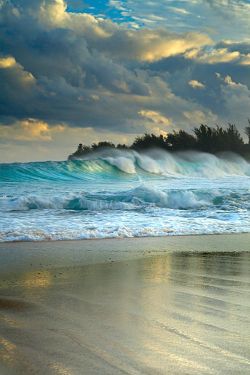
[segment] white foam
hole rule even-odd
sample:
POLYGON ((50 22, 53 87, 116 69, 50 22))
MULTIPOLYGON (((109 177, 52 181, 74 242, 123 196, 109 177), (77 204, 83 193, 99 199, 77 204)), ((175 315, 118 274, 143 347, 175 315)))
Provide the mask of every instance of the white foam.
POLYGON ((196 208, 204 206, 213 205, 213 200, 217 193, 211 192, 206 194, 202 191, 180 190, 161 190, 155 187, 148 187, 144 184, 133 189, 117 192, 105 192, 101 191, 93 194, 84 192, 74 194, 72 193, 65 193, 58 196, 38 195, 33 195, 21 196, 13 198, 3 197, 0 201, 0 210, 5 211, 49 210, 89 210, 93 211, 114 210, 118 210, 139 209, 148 205, 160 207, 181 209, 196 208))
POLYGON ((250 176, 250 164, 240 156, 235 154, 225 154, 220 157, 210 154, 198 152, 184 152, 177 154, 170 153, 160 150, 149 151, 146 153, 140 153, 133 151, 122 152, 118 150, 110 150, 111 156, 106 156, 102 159, 126 173, 139 173, 136 167, 150 173, 168 176, 180 176, 201 177, 212 178, 239 175, 246 176, 250 176))
POLYGON ((136 168, 134 162, 134 160, 123 156, 122 156, 115 157, 107 157, 102 159, 105 161, 106 161, 113 166, 117 167, 117 168, 123 172, 130 174, 135 174, 136 172, 136 168))

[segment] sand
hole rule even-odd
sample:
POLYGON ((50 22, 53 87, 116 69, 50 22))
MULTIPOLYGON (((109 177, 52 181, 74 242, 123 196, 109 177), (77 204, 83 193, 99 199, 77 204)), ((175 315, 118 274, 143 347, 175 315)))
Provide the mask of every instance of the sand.
POLYGON ((22 375, 37 374, 79 375, 110 374, 250 374, 250 234, 198 236, 112 240, 0 244, 1 261, 0 266, 0 374, 22 375))

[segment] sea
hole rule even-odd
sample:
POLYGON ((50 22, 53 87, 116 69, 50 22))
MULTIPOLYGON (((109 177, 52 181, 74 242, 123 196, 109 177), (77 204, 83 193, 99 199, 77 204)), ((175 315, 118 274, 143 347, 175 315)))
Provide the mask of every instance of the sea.
POLYGON ((0 164, 0 242, 19 241, 40 241, 160 236, 237 233, 250 232, 250 163, 238 155, 228 153, 217 156, 198 152, 187 152, 172 154, 157 149, 142 153, 110 149, 90 154, 79 160, 0 164))

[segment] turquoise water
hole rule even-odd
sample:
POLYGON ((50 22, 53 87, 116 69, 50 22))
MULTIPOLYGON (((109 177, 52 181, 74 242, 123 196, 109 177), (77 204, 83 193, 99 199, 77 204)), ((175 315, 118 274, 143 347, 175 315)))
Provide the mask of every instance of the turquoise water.
POLYGON ((166 235, 250 232, 250 164, 237 155, 226 155, 219 157, 201 153, 189 153, 172 155, 156 150, 146 154, 141 154, 134 152, 120 152, 111 150, 96 154, 83 160, 52 162, 0 164, 0 241, 46 240, 123 237, 159 236, 166 235))

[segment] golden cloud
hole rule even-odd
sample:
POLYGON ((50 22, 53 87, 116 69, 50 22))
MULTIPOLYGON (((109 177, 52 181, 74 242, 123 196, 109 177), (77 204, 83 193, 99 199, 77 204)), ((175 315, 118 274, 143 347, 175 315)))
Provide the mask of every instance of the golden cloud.
POLYGON ((45 122, 33 119, 28 119, 19 122, 11 126, 2 125, 0 128, 0 135, 1 139, 5 140, 14 141, 27 141, 25 142, 42 141, 48 142, 52 141, 54 134, 63 132, 65 128, 63 125, 58 125, 51 127, 45 122))
POLYGON ((60 25, 64 22, 69 18, 69 16, 66 11, 67 7, 66 3, 62 0, 53 0, 55 1, 51 3, 49 2, 43 2, 40 7, 39 15, 38 15, 41 22, 49 26, 53 26, 60 25))
POLYGON ((202 83, 196 80, 190 80, 188 83, 192 88, 197 89, 201 89, 205 88, 205 85, 202 83))
POLYGON ((191 59, 195 59, 202 63, 214 64, 219 63, 228 63, 230 62, 239 60, 241 56, 239 51, 235 51, 231 52, 226 48, 222 48, 218 49, 214 49, 208 52, 198 50, 198 49, 193 50, 189 51, 185 54, 186 57, 191 59))
POLYGON ((23 86, 28 85, 35 83, 35 77, 29 72, 24 70, 23 66, 17 62, 15 58, 11 56, 8 56, 0 58, 0 69, 8 70, 12 72, 11 73, 15 75, 15 79, 20 82, 23 86))
POLYGON ((242 57, 240 64, 243 65, 250 65, 250 53, 248 54, 246 54, 246 55, 242 57))
POLYGON ((165 30, 146 30, 132 31, 128 34, 129 44, 135 47, 128 50, 128 54, 134 53, 134 58, 139 60, 151 62, 159 60, 163 58, 167 58, 173 56, 184 53, 195 48, 199 48, 205 45, 210 45, 212 42, 210 38, 206 35, 198 33, 174 34, 169 33, 165 30))
POLYGON ((6 57, 0 58, 0 69, 6 69, 11 68, 16 65, 16 59, 11 56, 6 57))
POLYGON ((154 30, 150 29, 138 29, 140 30, 129 29, 125 26, 118 25, 110 20, 101 19, 85 13, 70 13, 66 11, 67 7, 63 0, 57 0, 53 3, 43 3, 40 8, 39 19, 41 22, 49 27, 59 27, 59 26, 73 30, 76 35, 84 35, 86 40, 90 40, 92 45, 115 58, 115 57, 128 59, 132 59, 151 62, 186 52, 192 49, 196 49, 213 43, 207 35, 196 32, 191 32, 183 34, 172 33, 163 28, 154 30))
POLYGON ((162 125, 164 125, 169 126, 171 122, 169 118, 166 117, 160 113, 156 111, 148 110, 142 110, 138 112, 139 115, 149 120, 151 120, 149 121, 155 124, 162 125))

